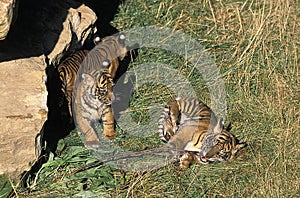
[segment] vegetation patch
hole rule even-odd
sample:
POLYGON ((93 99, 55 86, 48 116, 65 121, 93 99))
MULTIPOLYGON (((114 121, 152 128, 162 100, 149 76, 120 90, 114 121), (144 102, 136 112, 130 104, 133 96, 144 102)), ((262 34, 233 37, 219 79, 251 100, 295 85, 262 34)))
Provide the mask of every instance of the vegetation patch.
MULTIPOLYGON (((165 27, 182 31, 196 40, 206 48, 220 70, 226 89, 227 112, 226 123, 232 125, 232 132, 239 139, 248 143, 248 147, 241 151, 238 158, 232 162, 206 165, 194 165, 185 171, 180 171, 175 162, 159 169, 142 172, 122 171, 101 163, 86 170, 75 172, 79 168, 96 161, 96 157, 86 150, 75 131, 60 143, 60 154, 49 159, 33 179, 29 188, 23 189, 19 187, 14 188, 17 197, 300 197, 300 156, 299 152, 300 138, 299 128, 300 120, 299 97, 299 37, 300 33, 299 24, 300 4, 296 1, 207 1, 193 0, 186 1, 168 0, 154 1, 128 0, 120 5, 119 12, 111 24, 121 31, 139 26, 152 26, 165 27)), ((200 73, 192 72, 190 65, 185 61, 184 57, 178 57, 161 50, 142 48, 137 59, 129 68, 147 62, 160 62, 171 65, 177 65, 175 69, 190 81, 198 97, 208 104, 210 100, 208 89, 200 73)), ((130 102, 132 119, 137 123, 148 124, 150 117, 146 113, 154 103, 164 103, 175 95, 167 87, 153 83, 149 83, 135 89, 130 102)), ((117 139, 118 144, 129 150, 141 150, 161 146, 157 134, 145 139, 128 136, 123 130, 117 129, 120 139, 117 139)))

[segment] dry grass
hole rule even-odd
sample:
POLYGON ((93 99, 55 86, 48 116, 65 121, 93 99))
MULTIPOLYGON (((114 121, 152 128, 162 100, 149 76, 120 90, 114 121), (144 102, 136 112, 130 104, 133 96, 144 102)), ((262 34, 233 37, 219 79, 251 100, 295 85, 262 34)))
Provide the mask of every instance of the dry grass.
MULTIPOLYGON (((300 191, 300 132, 299 128, 300 120, 299 100, 300 96, 299 59, 300 17, 300 2, 287 0, 253 1, 209 1, 191 0, 182 2, 175 0, 154 1, 128 0, 120 8, 120 12, 112 24, 121 30, 128 29, 132 27, 154 25, 183 31, 197 40, 208 49, 221 71, 226 88, 228 108, 227 120, 231 122, 233 127, 232 132, 240 139, 249 144, 236 161, 224 164, 204 165, 195 165, 183 172, 178 170, 177 166, 173 165, 154 171, 150 171, 143 174, 128 172, 126 176, 121 176, 117 174, 109 174, 107 167, 99 167, 83 173, 77 177, 70 177, 54 172, 58 171, 70 171, 75 164, 67 161, 58 165, 48 165, 60 167, 54 170, 45 168, 42 172, 35 191, 26 196, 35 197, 39 192, 46 196, 51 196, 50 190, 58 196, 69 196, 84 192, 92 192, 95 196, 140 197, 300 197, 300 191), (48 182, 42 181, 48 171, 52 172, 48 182)), ((157 85, 149 85, 149 88, 141 87, 137 89, 131 103, 134 111, 133 116, 139 122, 144 122, 147 118, 140 115, 151 106, 151 100, 161 101, 172 95, 163 86, 156 90, 157 85), (156 97, 150 97, 155 94, 162 94, 156 97)), ((158 60, 173 64, 181 65, 185 64, 180 57, 174 57, 148 49, 143 49, 133 66, 145 62, 154 62, 158 60)), ((209 101, 209 96, 200 75, 193 75, 188 78, 195 87, 200 98, 209 101)), ((19 197, 25 196, 20 189, 19 197)))
MULTIPOLYGON (((177 29, 192 35, 210 50, 222 72, 226 84, 229 107, 228 118, 234 127, 233 132, 240 138, 249 143, 245 156, 246 159, 236 164, 219 165, 211 167, 201 166, 196 166, 192 168, 195 172, 183 174, 188 177, 179 181, 172 181, 170 175, 165 178, 158 177, 162 182, 157 182, 155 174, 149 174, 139 181, 140 186, 135 183, 129 189, 132 195, 138 196, 165 195, 192 195, 197 186, 204 196, 260 196, 271 197, 294 196, 299 195, 299 173, 300 168, 299 161, 299 145, 300 141, 299 130, 299 57, 298 53, 299 41, 299 13, 299 3, 292 1, 248 1, 244 2, 218 1, 188 1, 183 3, 176 1, 165 1, 156 4, 148 2, 129 3, 126 8, 138 4, 143 10, 141 15, 150 16, 143 20, 143 25, 155 25, 177 29), (199 177, 211 178, 204 183, 199 177)), ((124 28, 130 26, 120 15, 119 25, 124 28)), ((171 170, 165 170, 166 174, 182 174, 171 168, 171 170)))

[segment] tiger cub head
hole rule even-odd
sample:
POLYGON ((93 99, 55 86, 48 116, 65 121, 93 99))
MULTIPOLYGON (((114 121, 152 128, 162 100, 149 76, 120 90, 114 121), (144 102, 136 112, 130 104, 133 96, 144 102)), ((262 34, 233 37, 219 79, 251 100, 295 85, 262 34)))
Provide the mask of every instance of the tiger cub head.
POLYGON ((113 91, 113 85, 114 87, 113 79, 108 69, 108 68, 110 64, 108 60, 104 60, 106 61, 103 61, 104 70, 97 70, 90 74, 85 73, 82 75, 83 79, 83 81, 87 89, 90 90, 90 94, 93 98, 98 100, 102 103, 109 105, 115 100, 115 97, 113 91))
POLYGON ((107 51, 114 52, 108 55, 112 57, 106 57, 110 60, 113 60, 117 58, 118 58, 121 60, 123 60, 129 50, 126 45, 126 37, 125 33, 121 33, 123 32, 110 36, 105 37, 102 39, 98 36, 97 35, 94 39, 94 44, 97 45, 101 43, 102 45, 103 46, 109 50, 107 51))
POLYGON ((200 163, 209 164, 207 163, 217 162, 221 162, 228 161, 234 158, 239 150, 245 147, 247 143, 240 143, 228 130, 224 129, 224 124, 222 119, 218 120, 218 124, 210 131, 205 135, 200 151, 200 152, 196 153, 198 159, 200 163))
POLYGON ((109 72, 103 72, 100 76, 99 80, 97 81, 97 85, 95 90, 95 94, 98 99, 99 100, 103 103, 109 105, 115 100, 115 97, 113 91, 113 85, 114 87, 113 79, 110 74, 109 72))

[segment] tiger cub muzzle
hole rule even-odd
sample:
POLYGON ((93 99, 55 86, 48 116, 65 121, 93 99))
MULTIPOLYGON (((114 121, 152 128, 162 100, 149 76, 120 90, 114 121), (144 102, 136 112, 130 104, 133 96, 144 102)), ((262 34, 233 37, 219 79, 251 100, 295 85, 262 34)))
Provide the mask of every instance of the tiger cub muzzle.
POLYGON ((107 105, 111 105, 111 103, 115 100, 115 96, 112 89, 109 90, 109 91, 105 89, 101 88, 97 88, 95 94, 98 100, 107 105))
POLYGON ((213 134, 206 134, 206 136, 203 141, 202 147, 200 148, 201 152, 195 153, 199 162, 205 164, 216 162, 223 162, 231 160, 236 154, 238 151, 246 146, 246 143, 241 143, 237 142, 237 139, 229 132, 225 130, 224 129, 221 133, 213 134))

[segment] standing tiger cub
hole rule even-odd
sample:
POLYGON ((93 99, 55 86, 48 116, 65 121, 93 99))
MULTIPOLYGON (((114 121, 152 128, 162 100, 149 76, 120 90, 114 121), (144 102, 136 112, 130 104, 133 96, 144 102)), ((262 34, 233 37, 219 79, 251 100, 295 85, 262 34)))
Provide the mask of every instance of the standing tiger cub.
POLYGON ((106 37, 100 41, 95 39, 96 46, 90 51, 82 50, 74 53, 64 61, 57 67, 59 78, 61 82, 61 90, 68 104, 69 113, 74 119, 75 123, 82 133, 85 140, 85 146, 90 147, 98 147, 99 141, 95 128, 97 122, 102 121, 103 125, 103 130, 104 136, 111 138, 115 136, 116 134, 114 130, 114 117, 112 113, 111 104, 114 99, 113 90, 113 81, 119 66, 119 59, 121 60, 125 57, 128 50, 125 44, 126 37, 124 33, 120 33, 115 35, 106 37))
POLYGON ((111 106, 112 101, 114 100, 113 87, 113 80, 119 65, 119 59, 123 60, 128 50, 125 43, 126 38, 125 34, 121 33, 116 35, 104 38, 93 50, 92 49, 82 63, 82 67, 78 70, 77 79, 75 85, 73 101, 74 119, 77 126, 84 136, 86 147, 99 147, 99 139, 96 130, 96 126, 99 121, 102 121, 103 127, 103 133, 106 138, 113 138, 116 134, 114 128, 114 118, 111 106))
MULTIPOLYGON (((82 77, 82 81, 78 85, 75 94, 73 106, 74 108, 74 118, 77 125, 80 129, 84 136, 85 140, 85 145, 88 147, 97 147, 99 144, 99 140, 95 128, 97 123, 102 119, 103 127, 103 132, 105 137, 111 138, 116 135, 114 128, 114 118, 111 107, 111 104, 114 99, 113 88, 113 79, 110 73, 106 67, 105 69, 97 70, 91 73, 83 73, 81 77, 82 77)), ((102 65, 108 65, 109 63, 105 60, 102 65)))
POLYGON ((223 120, 218 120, 213 111, 202 102, 191 98, 177 98, 168 102, 158 122, 158 132, 161 140, 166 141, 169 148, 179 154, 180 158, 180 169, 186 169, 193 163, 201 163, 205 164, 213 162, 221 162, 228 161, 234 158, 234 157, 239 150, 246 146, 246 143, 239 143, 235 137, 228 131, 224 127, 223 120))

